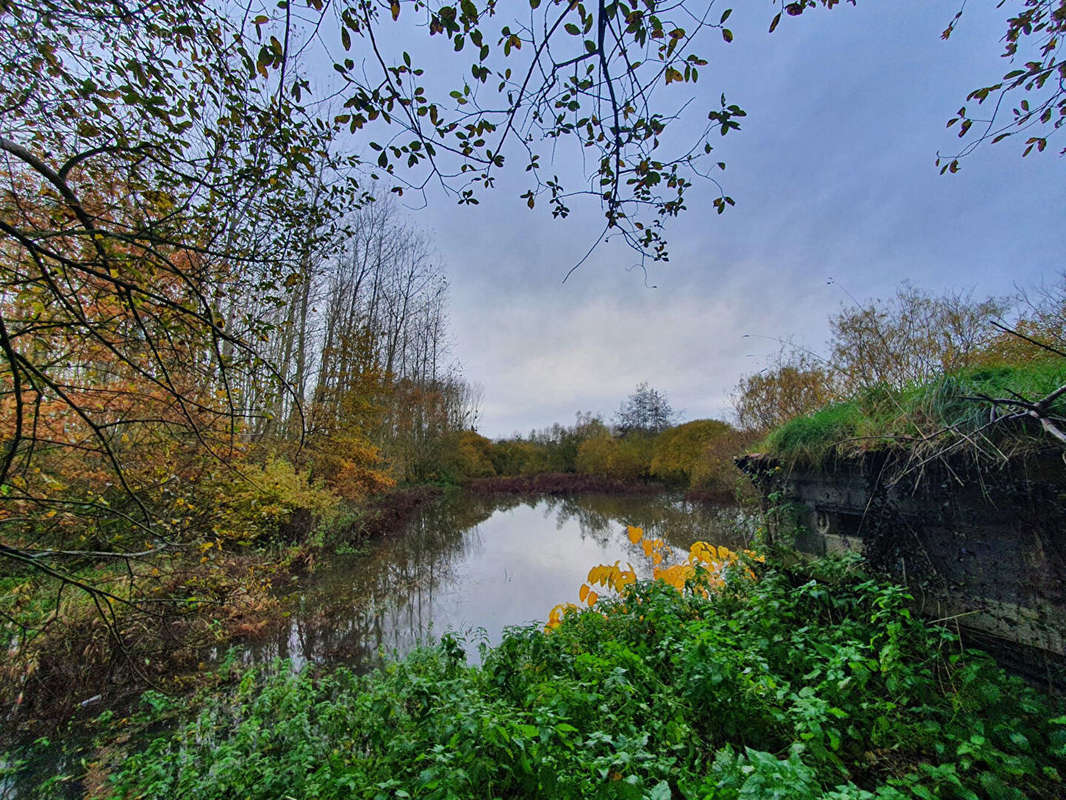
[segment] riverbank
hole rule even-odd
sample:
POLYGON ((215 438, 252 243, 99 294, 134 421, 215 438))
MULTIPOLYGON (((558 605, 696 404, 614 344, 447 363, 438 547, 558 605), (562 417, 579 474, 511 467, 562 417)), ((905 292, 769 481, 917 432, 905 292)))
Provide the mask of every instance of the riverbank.
POLYGON ((551 472, 531 475, 503 476, 471 479, 461 484, 465 490, 475 494, 484 495, 501 494, 555 496, 580 493, 593 493, 617 495, 652 495, 666 492, 669 488, 660 483, 635 480, 620 480, 601 475, 551 472))
POLYGON ((852 562, 825 560, 811 564, 749 563, 756 581, 739 569, 706 598, 697 582, 681 593, 660 582, 637 584, 620 600, 603 599, 591 610, 569 615, 551 633, 535 627, 510 631, 477 668, 464 665, 460 644, 452 637, 362 678, 342 669, 246 673, 231 687, 175 702, 150 693, 131 720, 102 719, 96 732, 100 741, 141 743, 100 751, 86 766, 101 797, 293 798, 408 797, 699 798, 780 797, 792 800, 860 800, 943 797, 1057 798, 1066 772, 1066 719, 1061 701, 1041 695, 999 670, 980 653, 961 650, 953 632, 911 617, 904 589, 870 579, 852 562), (163 722, 168 732, 143 735, 163 722))
MULTIPOLYGON (((697 522, 690 506, 676 509, 654 500, 662 487, 571 475, 548 475, 481 482, 469 487, 414 486, 398 488, 368 499, 330 526, 303 524, 281 526, 278 537, 244 546, 189 548, 131 564, 143 602, 130 605, 115 603, 105 618, 87 595, 70 587, 60 593, 58 585, 25 577, 23 590, 9 581, 23 623, 36 631, 0 668, 0 706, 3 710, 3 739, 50 736, 68 720, 85 720, 108 708, 121 709, 148 687, 173 694, 189 693, 206 681, 211 666, 228 646, 265 651, 287 631, 299 609, 292 604, 323 580, 322 571, 333 573, 336 564, 351 564, 353 569, 387 569, 415 558, 402 547, 381 547, 380 543, 404 535, 414 520, 448 497, 467 496, 478 499, 463 514, 463 524, 477 524, 497 509, 531 502, 538 497, 554 497, 564 503, 565 514, 575 516, 595 540, 606 536, 612 518, 655 528, 657 515, 671 514, 660 526, 682 536, 701 536, 690 530, 697 522), (574 504, 568 500, 591 488, 597 489, 595 502, 574 504), (57 612, 52 602, 57 593, 63 598, 57 612)), ((104 591, 125 585, 125 575, 106 565, 87 565, 78 575, 87 584, 104 591)), ((445 543, 446 520, 429 522, 440 534, 421 546, 431 552, 458 545, 445 543)), ((543 614, 563 597, 546 597, 518 623, 543 614)), ((329 578, 345 598, 353 578, 329 578)), ((530 548, 542 535, 539 522, 530 521, 530 548)), ((334 598, 315 601, 339 614, 334 598)), ((398 585, 388 591, 393 594, 407 590, 398 585)), ((358 604, 367 600, 351 597, 347 602, 358 604)))
POLYGON ((288 612, 281 598, 293 592, 315 569, 322 556, 401 529, 415 511, 440 496, 440 489, 418 487, 385 493, 347 510, 329 525, 314 522, 307 513, 297 510, 274 538, 245 545, 215 542, 196 548, 178 548, 116 568, 112 562, 86 563, 76 575, 79 582, 97 595, 32 572, 4 578, 4 588, 15 598, 8 609, 23 634, 0 669, 0 701, 4 723, 0 747, 14 739, 50 735, 70 720, 85 719, 103 708, 122 708, 148 688, 172 694, 187 693, 212 679, 205 668, 221 648, 255 645, 284 625, 288 612), (124 602, 130 583, 138 587, 137 601, 124 602))
MULTIPOLYGON (((569 494, 590 493, 625 496, 645 496, 665 493, 679 490, 661 482, 638 480, 618 480, 606 476, 577 473, 544 473, 528 476, 504 476, 471 479, 461 484, 464 490, 481 495, 509 494, 518 495, 564 496, 569 494)), ((685 489, 680 493, 687 502, 710 504, 734 504, 738 502, 738 492, 731 489, 685 489)), ((745 491, 740 500, 749 501, 755 496, 745 491)))

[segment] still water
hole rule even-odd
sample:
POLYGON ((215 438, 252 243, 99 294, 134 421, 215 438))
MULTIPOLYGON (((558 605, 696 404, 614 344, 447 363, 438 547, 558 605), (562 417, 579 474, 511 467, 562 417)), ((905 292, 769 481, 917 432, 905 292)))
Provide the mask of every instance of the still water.
POLYGON ((651 577, 651 564, 625 534, 627 524, 642 527, 649 536, 664 538, 681 559, 693 542, 700 539, 732 547, 742 546, 748 534, 744 516, 735 509, 688 503, 672 496, 580 496, 557 498, 474 497, 460 494, 446 497, 423 508, 404 533, 362 545, 358 550, 329 557, 288 601, 288 626, 246 652, 247 663, 286 658, 298 669, 308 662, 342 663, 363 671, 451 631, 462 639, 470 662, 479 661, 479 643, 498 644, 505 627, 544 622, 555 603, 578 600, 577 592, 592 565, 631 562, 640 577, 651 577))
MULTIPOLYGON (((283 599, 288 612, 287 623, 270 636, 239 651, 239 658, 248 664, 287 659, 295 670, 309 663, 343 664, 363 672, 450 632, 460 635, 470 663, 480 661, 479 644, 498 644, 506 627, 544 622, 556 603, 578 601, 578 591, 592 565, 631 562, 639 577, 651 577, 651 564, 625 534, 628 524, 643 528, 647 536, 664 539, 680 560, 697 539, 734 548, 742 547, 752 534, 752 520, 735 508, 688 503, 673 496, 616 496, 588 495, 558 498, 479 497, 452 493, 423 507, 404 531, 323 557, 299 588, 283 599)), ((70 775, 48 792, 53 799, 82 797, 79 762, 93 752, 89 739, 73 737, 37 751, 18 775, 4 778, 4 763, 0 758, 0 800, 20 800, 34 796, 31 788, 50 775, 70 775)))

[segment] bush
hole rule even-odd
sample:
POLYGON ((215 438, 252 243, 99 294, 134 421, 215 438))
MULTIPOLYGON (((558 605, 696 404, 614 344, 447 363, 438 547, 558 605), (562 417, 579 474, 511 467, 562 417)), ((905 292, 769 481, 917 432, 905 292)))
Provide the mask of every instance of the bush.
POLYGON ((814 365, 804 353, 793 354, 792 363, 783 362, 784 354, 773 367, 743 378, 735 389, 734 405, 739 425, 746 430, 765 433, 799 416, 808 414, 830 402, 836 395, 828 370, 819 365, 814 365))
POLYGON ((577 471, 584 474, 600 475, 614 480, 631 482, 647 478, 650 473, 654 437, 635 434, 623 438, 616 438, 605 435, 592 438, 585 441, 579 446, 576 462, 577 471))
POLYGON ((608 471, 608 465, 612 454, 617 445, 614 439, 608 433, 600 436, 588 439, 579 446, 576 458, 576 468, 579 473, 586 474, 606 475, 608 471))
POLYGON ((464 430, 450 436, 447 445, 450 452, 445 458, 445 469, 450 469, 457 479, 461 479, 496 476, 496 471, 491 458, 493 446, 491 441, 471 430, 464 430))
POLYGON ((655 440, 649 474, 658 479, 669 483, 682 484, 694 489, 732 489, 739 474, 731 459, 742 452, 745 437, 727 423, 709 419, 689 422, 663 432, 655 440))
POLYGON ((311 442, 310 446, 316 475, 320 477, 330 489, 347 500, 357 501, 395 486, 395 481, 389 473, 386 461, 380 449, 361 434, 353 431, 336 433, 311 442))
POLYGON ((650 467, 654 442, 654 437, 634 434, 615 440, 615 445, 608 458, 607 467, 607 476, 613 479, 623 481, 635 481, 648 478, 650 474, 650 467))
POLYGON ((290 523, 297 512, 305 512, 315 520, 327 523, 337 511, 341 498, 320 482, 312 482, 309 470, 297 470, 288 460, 278 457, 270 457, 261 465, 246 465, 239 472, 227 471, 215 485, 205 484, 206 494, 213 502, 210 527, 213 535, 224 541, 245 543, 275 537, 282 526, 290 523))
POLYGON ((345 671, 264 674, 252 671, 224 697, 209 698, 191 723, 163 735, 123 760, 111 786, 119 798, 366 798, 421 797, 679 798, 817 800, 902 800, 906 798, 993 797, 1044 800, 1061 797, 1066 758, 1066 724, 1061 701, 1042 696, 977 652, 962 652, 954 633, 911 617, 909 597, 901 587, 870 580, 847 563, 755 567, 759 580, 730 580, 722 591, 705 598, 697 591, 680 592, 660 582, 631 585, 624 597, 569 615, 550 633, 535 627, 508 630, 499 646, 484 653, 482 667, 468 667, 454 637, 366 677, 345 671))
POLYGON ((496 474, 509 476, 533 474, 544 471, 541 467, 543 460, 541 449, 535 443, 519 438, 494 442, 489 452, 489 456, 496 474))

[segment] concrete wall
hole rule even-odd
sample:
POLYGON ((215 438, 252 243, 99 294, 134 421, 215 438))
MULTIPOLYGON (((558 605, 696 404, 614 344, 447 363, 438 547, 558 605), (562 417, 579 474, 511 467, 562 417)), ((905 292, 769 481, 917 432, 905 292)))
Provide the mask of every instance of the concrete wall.
POLYGON ((775 534, 794 536, 797 549, 816 554, 852 549, 862 553, 873 567, 909 585, 922 614, 958 627, 967 643, 987 649, 1011 667, 1037 681, 1066 686, 1066 465, 1061 452, 1043 453, 989 467, 956 455, 921 463, 903 452, 881 452, 811 467, 787 467, 771 458, 750 455, 738 462, 760 488, 767 503, 791 505, 800 524, 791 532, 778 523, 775 534))

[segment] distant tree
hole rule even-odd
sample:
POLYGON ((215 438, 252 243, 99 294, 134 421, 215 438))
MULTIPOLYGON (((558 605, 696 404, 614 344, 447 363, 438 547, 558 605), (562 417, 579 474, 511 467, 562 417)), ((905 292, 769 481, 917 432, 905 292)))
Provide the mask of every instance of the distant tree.
POLYGON ((646 381, 637 386, 634 392, 623 403, 615 416, 615 426, 622 435, 633 433, 658 433, 672 426, 676 415, 665 394, 650 386, 646 381))
POLYGON ((892 298, 845 308, 830 320, 832 337, 829 361, 840 390, 845 395, 876 386, 885 386, 897 389, 973 365, 994 340, 998 330, 990 323, 1004 316, 1009 306, 1008 301, 998 298, 974 299, 970 293, 958 292, 935 295, 904 283, 892 298))
POLYGON ((993 339, 978 359, 981 364, 1018 364, 1055 357, 1066 349, 1066 273, 1060 273, 1056 281, 1049 286, 1044 285, 1032 290, 1023 290, 1019 297, 1020 305, 1018 314, 1008 325, 1001 323, 996 327, 993 339))
POLYGON ((746 431, 761 433, 777 427, 794 418, 814 411, 832 400, 835 396, 829 371, 806 354, 784 352, 778 356, 777 363, 757 373, 742 378, 734 392, 734 407, 740 428, 746 431))
MULTIPOLYGON (((831 337, 826 358, 787 344, 768 368, 742 379, 735 390, 734 406, 741 429, 763 433, 830 403, 873 388, 903 389, 976 364, 1000 361, 1018 349, 994 324, 1008 312, 1011 302, 1004 298, 975 299, 969 292, 953 292, 937 295, 904 283, 892 297, 844 307, 830 319, 831 337)), ((1031 314, 1053 337, 1061 321, 1053 297, 1034 307, 1031 314)))

